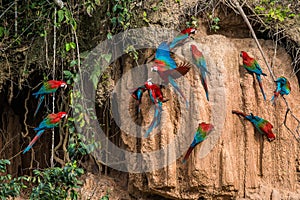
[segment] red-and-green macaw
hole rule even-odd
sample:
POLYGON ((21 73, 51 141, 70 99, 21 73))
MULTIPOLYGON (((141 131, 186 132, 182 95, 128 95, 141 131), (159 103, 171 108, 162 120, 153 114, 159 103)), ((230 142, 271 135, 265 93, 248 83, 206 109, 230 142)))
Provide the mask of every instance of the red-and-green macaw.
POLYGON ((208 72, 206 62, 202 53, 195 45, 191 45, 191 49, 193 62, 194 62, 197 67, 200 71, 201 75, 201 82, 204 88, 206 95, 207 100, 209 101, 208 89, 207 82, 207 74, 208 72))
POLYGON ((171 58, 170 53, 170 49, 167 43, 166 42, 162 42, 159 46, 156 52, 155 57, 154 65, 151 69, 151 71, 153 71, 158 72, 158 73, 163 80, 164 84, 166 84, 170 83, 175 89, 184 99, 186 103, 187 108, 188 106, 188 100, 187 100, 177 84, 174 79, 176 79, 186 74, 190 69, 190 65, 185 63, 179 66, 178 66, 173 58, 171 58))
POLYGON ((34 114, 35 117, 44 99, 46 94, 52 94, 56 92, 58 88, 62 87, 66 88, 67 86, 66 82, 62 81, 54 80, 50 80, 48 81, 43 83, 42 87, 39 90, 39 91, 32 94, 35 98, 39 98, 38 105, 34 114))
POLYGON ((35 131, 37 131, 37 133, 36 135, 30 143, 25 149, 23 152, 23 154, 24 154, 32 148, 32 147, 46 129, 50 129, 58 126, 59 123, 61 119, 67 115, 67 113, 65 112, 57 112, 59 113, 50 114, 40 123, 38 127, 34 128, 35 131))
POLYGON ((243 66, 249 73, 253 74, 253 73, 255 74, 259 84, 260 89, 262 93, 264 100, 266 100, 266 96, 263 89, 261 75, 266 76, 268 76, 264 73, 263 73, 261 68, 257 61, 253 58, 249 56, 246 52, 242 51, 241 50, 240 56, 242 57, 243 61, 243 66))
POLYGON ((203 122, 199 124, 197 130, 195 134, 192 142, 184 157, 182 161, 184 163, 186 163, 187 160, 193 150, 196 146, 197 145, 205 140, 212 130, 213 130, 214 126, 210 124, 203 122))
POLYGON ((264 119, 257 116, 254 116, 251 112, 250 115, 246 115, 245 113, 238 111, 232 110, 232 113, 243 117, 252 123, 254 126, 258 131, 260 133, 263 135, 265 134, 267 137, 269 142, 274 141, 276 137, 274 133, 272 131, 273 125, 268 121, 264 119))
POLYGON ((160 85, 154 84, 150 81, 152 80, 150 78, 145 84, 146 89, 148 90, 149 96, 151 100, 155 105, 154 117, 151 123, 144 136, 144 137, 148 137, 149 135, 152 131, 155 128, 159 125, 161 118, 162 107, 162 103, 165 102, 162 91, 161 90, 162 86, 160 85))
POLYGON ((135 89, 134 90, 131 94, 133 98, 137 100, 137 102, 138 114, 140 111, 140 106, 143 94, 146 90, 146 88, 143 84, 143 86, 141 86, 135 89))
POLYGON ((170 49, 172 49, 179 45, 182 45, 187 38, 192 34, 195 34, 196 33, 196 29, 194 28, 188 28, 180 32, 180 34, 175 37, 170 43, 169 45, 170 49))
POLYGON ((276 85, 277 86, 275 92, 274 90, 274 94, 271 100, 273 103, 274 104, 279 95, 279 94, 283 96, 284 95, 288 95, 290 93, 291 89, 290 82, 283 76, 280 77, 275 81, 276 85))

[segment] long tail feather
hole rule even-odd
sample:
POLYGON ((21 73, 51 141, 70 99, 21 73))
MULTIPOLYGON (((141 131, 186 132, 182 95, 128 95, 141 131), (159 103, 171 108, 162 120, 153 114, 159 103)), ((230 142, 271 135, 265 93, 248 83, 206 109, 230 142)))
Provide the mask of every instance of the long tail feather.
POLYGON ((235 114, 239 116, 245 117, 248 116, 244 113, 239 111, 233 110, 232 109, 232 114, 235 114))
POLYGON ((40 137, 45 130, 43 129, 44 130, 40 130, 30 143, 25 149, 23 152, 23 154, 24 154, 32 148, 32 147, 40 137))
POLYGON ((188 34, 182 34, 177 36, 176 36, 170 44, 169 46, 171 50, 172 49, 175 48, 175 47, 180 45, 184 43, 184 41, 188 38, 188 34))
POLYGON ((38 101, 38 105, 35 111, 34 116, 35 117, 43 101, 45 97, 43 94, 42 97, 41 95, 38 101))
POLYGON ((188 108, 189 106, 189 102, 188 101, 181 90, 180 89, 179 87, 172 77, 169 77, 169 81, 170 83, 177 91, 184 99, 186 103, 186 107, 188 108))
POLYGON ((186 162, 194 148, 195 147, 190 146, 182 161, 182 163, 186 163, 186 162))
POLYGON ((159 124, 161 120, 162 105, 160 104, 157 105, 159 106, 155 106, 154 118, 153 119, 149 127, 144 136, 145 137, 147 138, 154 128, 156 128, 159 124))
POLYGON ((208 88, 207 84, 207 80, 206 77, 202 77, 201 80, 203 86, 205 91, 207 100, 209 101, 208 88))
POLYGON ((259 85, 261 91, 264 98, 264 100, 266 100, 266 96, 263 89, 262 82, 260 75, 256 75, 259 85))
POLYGON ((274 94, 271 99, 272 104, 274 105, 277 98, 278 98, 279 94, 280 93, 276 91, 275 93, 274 91, 274 94))

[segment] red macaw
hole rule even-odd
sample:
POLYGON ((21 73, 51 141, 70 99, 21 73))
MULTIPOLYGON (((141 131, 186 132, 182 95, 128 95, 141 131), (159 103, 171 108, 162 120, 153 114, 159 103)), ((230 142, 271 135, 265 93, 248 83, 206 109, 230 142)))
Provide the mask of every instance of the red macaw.
POLYGON ((257 116, 254 116, 251 112, 250 115, 246 115, 245 113, 238 111, 232 110, 232 114, 235 114, 243 117, 252 123, 256 129, 257 129, 259 133, 266 135, 269 141, 270 142, 274 140, 275 140, 276 136, 275 135, 272 131, 273 126, 271 123, 264 119, 257 116))
POLYGON ((205 140, 211 131, 213 130, 214 126, 210 124, 208 124, 204 122, 200 123, 199 124, 193 140, 192 143, 187 151, 187 152, 182 161, 183 163, 187 163, 186 162, 192 151, 196 146, 197 145, 205 140))
POLYGON ((268 76, 264 73, 263 73, 261 68, 257 61, 253 58, 249 56, 246 52, 242 51, 241 52, 240 56, 242 57, 243 61, 243 66, 249 73, 253 74, 253 73, 255 74, 259 84, 260 89, 262 93, 264 100, 266 100, 266 96, 264 92, 262 84, 261 75, 266 76, 268 76))
POLYGON ((59 123, 61 119, 67 115, 67 113, 65 112, 57 112, 59 113, 50 114, 40 123, 38 127, 34 128, 35 131, 38 131, 36 135, 32 141, 30 143, 25 149, 23 152, 23 154, 24 154, 32 148, 32 147, 46 129, 50 129, 58 126, 59 123))
POLYGON ((43 83, 42 87, 40 88, 38 92, 31 94, 37 98, 39 97, 38 105, 34 114, 35 117, 44 99, 46 94, 52 94, 56 92, 59 87, 63 87, 66 88, 67 86, 66 82, 62 81, 53 80, 49 80, 49 81, 43 83))
POLYGON ((161 90, 162 86, 160 86, 151 82, 151 79, 149 79, 145 84, 146 89, 148 90, 149 96, 151 100, 155 105, 154 117, 149 127, 144 136, 144 137, 148 137, 149 135, 152 131, 155 128, 159 125, 161 118, 162 107, 162 103, 166 101, 167 100, 164 100, 163 94, 161 90))
POLYGON ((174 79, 176 79, 184 75, 189 71, 191 67, 190 65, 185 63, 179 66, 177 66, 177 65, 173 58, 171 58, 170 53, 170 49, 167 43, 166 42, 162 42, 159 46, 156 52, 155 57, 155 63, 151 70, 152 71, 158 72, 158 73, 163 80, 164 84, 166 84, 170 83, 175 89, 184 99, 186 103, 187 108, 188 106, 188 100, 187 100, 177 84, 174 79))
POLYGON ((195 34, 196 33, 196 29, 194 28, 188 28, 186 29, 181 31, 180 34, 175 37, 171 42, 169 46, 171 50, 172 49, 174 48, 178 45, 182 45, 187 38, 192 34, 195 34))
POLYGON ((201 82, 204 88, 206 95, 207 100, 209 101, 208 88, 207 84, 207 80, 206 73, 208 73, 206 62, 202 53, 195 45, 191 45, 191 49, 193 61, 197 67, 200 71, 201 75, 201 82))
POLYGON ((280 93, 281 96, 285 95, 288 95, 290 93, 291 89, 290 82, 283 76, 282 76, 278 78, 275 82, 277 86, 275 92, 274 90, 274 94, 271 100, 271 103, 272 101, 274 105, 275 103, 275 101, 278 97, 280 93))

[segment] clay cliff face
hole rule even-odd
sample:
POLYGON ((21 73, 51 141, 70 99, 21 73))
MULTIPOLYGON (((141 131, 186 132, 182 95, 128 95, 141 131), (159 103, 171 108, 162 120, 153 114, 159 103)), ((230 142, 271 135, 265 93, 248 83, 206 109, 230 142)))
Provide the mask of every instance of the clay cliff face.
MULTIPOLYGON (((195 149, 186 164, 181 163, 182 156, 171 164, 161 169, 143 174, 129 174, 129 192, 134 193, 138 191, 158 194, 167 198, 182 199, 198 199, 202 197, 208 199, 244 198, 251 199, 299 199, 300 188, 298 174, 299 145, 293 136, 283 125, 286 109, 283 99, 279 98, 275 107, 270 102, 275 85, 253 39, 234 39, 219 35, 206 35, 202 33, 195 35, 195 41, 187 43, 176 51, 176 54, 181 54, 191 61, 190 44, 196 44, 205 56, 210 74, 208 80, 210 99, 209 103, 205 98, 205 94, 198 75, 196 69, 192 69, 186 76, 184 80, 177 80, 182 87, 186 87, 185 81, 188 81, 191 87, 183 91, 193 104, 187 112, 184 107, 176 107, 181 99, 171 89, 167 89, 166 96, 170 100, 163 105, 162 125, 159 133, 154 131, 155 136, 150 137, 150 139, 142 139, 141 152, 150 152, 164 147, 176 138, 179 127, 187 130, 184 134, 179 136, 178 142, 184 144, 190 143, 197 126, 194 122, 206 121, 215 125, 215 129, 209 138, 195 149), (273 130, 276 135, 276 140, 269 143, 265 137, 255 131, 251 123, 231 113, 232 110, 238 110, 257 115, 270 121, 274 126, 273 130), (257 59, 263 70, 268 76, 263 78, 263 85, 268 101, 264 101, 255 78, 242 67, 242 59, 238 56, 242 49, 257 59), (193 123, 183 122, 178 119, 187 115, 192 115, 193 123), (178 115, 178 109, 182 111, 178 115)), ((273 72, 277 77, 283 75, 290 80, 292 91, 286 98, 294 114, 300 116, 298 104, 299 100, 299 83, 291 68, 291 59, 282 47, 278 47, 273 72)), ((259 40, 269 61, 273 58, 274 52, 273 42, 268 40, 259 40)), ((132 151, 136 150, 137 140, 123 133, 122 138, 128 149, 132 151)), ((288 114, 287 124, 292 130, 296 130, 298 123, 288 114)), ((171 149, 159 162, 165 162, 175 154, 171 149)), ((145 113, 144 119, 149 124, 153 113, 145 113)))

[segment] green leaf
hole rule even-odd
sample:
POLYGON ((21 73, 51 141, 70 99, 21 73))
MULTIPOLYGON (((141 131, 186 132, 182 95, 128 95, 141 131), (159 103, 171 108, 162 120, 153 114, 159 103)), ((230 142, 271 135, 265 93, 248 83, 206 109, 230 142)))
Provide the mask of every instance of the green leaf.
POLYGON ((63 72, 66 77, 73 77, 73 73, 68 70, 64 70, 63 72))
POLYGON ((73 67, 78 64, 78 60, 72 60, 70 63, 70 67, 73 67))
POLYGON ((115 13, 117 10, 118 3, 117 5, 116 3, 113 7, 112 11, 115 13))
POLYGON ((4 35, 5 30, 3 26, 2 28, 0 25, 0 37, 1 39, 4 35))
POLYGON ((112 35, 109 31, 109 33, 107 33, 107 39, 112 39, 112 35))
POLYGON ((102 56, 106 61, 108 64, 110 62, 112 55, 113 54, 102 54, 102 56))
POLYGON ((90 5, 88 5, 86 10, 88 15, 91 16, 92 16, 92 15, 94 8, 90 5))
POLYGON ((65 45, 65 49, 67 52, 70 51, 71 48, 70 43, 66 43, 65 45))
POLYGON ((92 74, 91 78, 92 84, 93 82, 94 89, 97 89, 98 84, 99 80, 98 81, 98 76, 94 74, 92 74))
POLYGON ((95 0, 95 4, 98 6, 102 5, 101 4, 100 0, 95 0))
POLYGON ((74 42, 70 42, 70 46, 73 50, 74 49, 76 48, 76 44, 74 42))
POLYGON ((63 20, 65 16, 64 11, 65 10, 60 10, 57 12, 58 16, 58 23, 61 23, 63 20))

